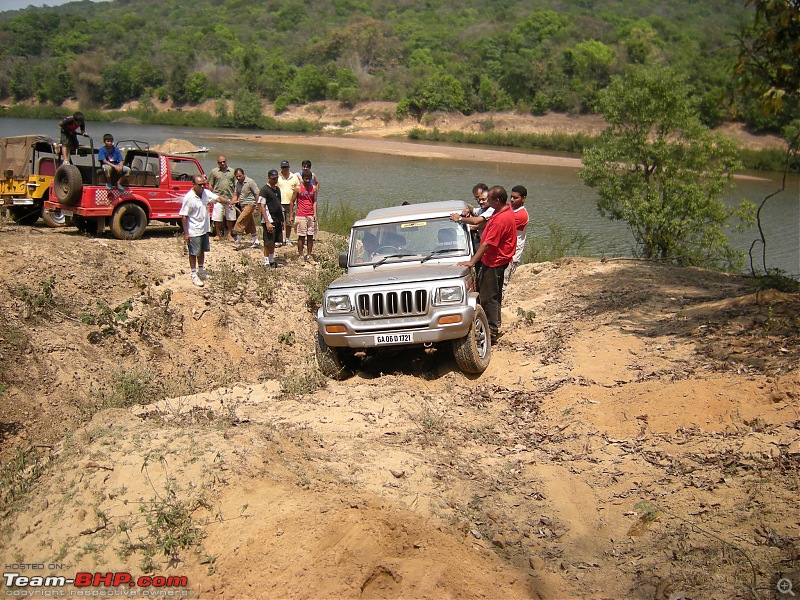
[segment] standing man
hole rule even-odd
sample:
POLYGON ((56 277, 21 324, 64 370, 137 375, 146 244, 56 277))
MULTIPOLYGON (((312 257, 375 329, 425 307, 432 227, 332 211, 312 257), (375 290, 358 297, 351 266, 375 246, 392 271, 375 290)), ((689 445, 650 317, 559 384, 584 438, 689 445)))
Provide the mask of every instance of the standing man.
POLYGON ((301 179, 296 173, 292 173, 290 169, 290 164, 288 160, 282 160, 277 184, 281 190, 281 200, 284 213, 284 218, 285 238, 284 245, 290 245, 291 231, 294 224, 295 208, 295 204, 299 190, 301 179))
POLYGON ((458 263, 462 266, 474 267, 479 261, 482 265, 478 285, 480 302, 486 313, 492 341, 500 336, 502 295, 505 269, 512 260, 516 249, 516 231, 513 212, 508 203, 508 194, 502 186, 494 186, 489 190, 488 197, 489 206, 494 209, 494 213, 487 223, 482 235, 480 245, 470 261, 458 263))
POLYGON ((278 267, 274 254, 276 245, 283 241, 283 210, 281 204, 281 191, 277 184, 278 178, 278 170, 269 170, 267 183, 259 192, 258 202, 263 230, 263 243, 264 265, 274 268, 278 267))
POLYGON ((236 168, 234 174, 236 181, 232 203, 239 203, 241 208, 241 212, 234 226, 233 230, 235 234, 235 249, 242 249, 241 234, 246 232, 252 235, 252 241, 251 248, 259 248, 259 243, 256 228, 254 221, 254 213, 256 208, 259 191, 258 187, 254 180, 246 176, 243 168, 236 168))
MULTIPOLYGON (((476 203, 475 207, 470 206, 462 211, 463 222, 469 224, 469 228, 473 244, 473 248, 476 249, 480 246, 480 238, 486 223, 491 216, 493 211, 488 204, 488 185, 484 183, 479 183, 472 187, 473 197, 476 203)), ((451 219, 455 220, 458 215, 451 215, 451 219)))
POLYGON ((210 229, 209 210, 208 205, 216 201, 218 196, 206 189, 207 184, 204 176, 195 176, 193 180, 193 187, 185 194, 179 214, 182 218, 185 244, 188 248, 191 273, 191 280, 197 287, 203 287, 207 276, 204 268, 205 252, 210 251, 209 233, 210 229))
POLYGON ((59 125, 61 136, 60 135, 62 162, 69 163, 69 155, 71 151, 75 151, 79 146, 77 138, 78 130, 80 130, 80 136, 89 137, 85 130, 85 120, 84 115, 80 112, 76 112, 71 116, 66 117, 60 121, 59 125))
POLYGON ((236 181, 233 170, 228 165, 225 156, 218 156, 217 165, 210 173, 208 179, 212 191, 220 197, 219 201, 214 205, 212 217, 214 224, 216 235, 213 239, 234 241, 232 233, 233 226, 237 218, 235 209, 232 202, 233 194, 236 181))
POLYGON ((521 185, 517 185, 512 188, 510 196, 511 205, 514 216, 516 232, 516 250, 510 266, 506 269, 505 276, 504 285, 508 285, 512 276, 519 264, 523 253, 526 241, 526 229, 529 222, 529 216, 527 210, 524 206, 527 195, 527 189, 521 185))
MULTIPOLYGON (((303 160, 301 164, 301 170, 295 174, 302 180, 302 171, 307 170, 311 171, 312 169, 312 164, 310 160, 303 160)), ((312 171, 311 175, 312 175, 311 183, 316 186, 318 191, 320 187, 320 181, 316 174, 312 171)))
POLYGON ((298 254, 302 258, 304 242, 307 240, 307 253, 305 257, 306 262, 312 262, 313 238, 317 229, 317 187, 311 182, 312 174, 310 170, 304 170, 302 173, 302 181, 299 191, 297 201, 297 212, 296 227, 298 238, 298 254))

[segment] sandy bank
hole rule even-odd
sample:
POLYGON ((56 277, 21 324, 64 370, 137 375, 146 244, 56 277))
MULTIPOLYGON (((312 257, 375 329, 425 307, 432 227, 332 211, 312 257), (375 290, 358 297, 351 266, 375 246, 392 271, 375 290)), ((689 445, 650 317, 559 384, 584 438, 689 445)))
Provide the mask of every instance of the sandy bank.
POLYGON ((223 134, 219 136, 228 139, 243 139, 249 141, 268 143, 297 144, 307 144, 391 155, 470 161, 503 163, 514 162, 521 164, 578 168, 582 166, 580 159, 500 150, 493 150, 469 147, 448 146, 364 137, 334 137, 238 134, 223 134))
MULTIPOLYGON (((577 158, 537 154, 515 151, 495 150, 465 146, 450 146, 366 137, 336 137, 288 135, 233 134, 227 133, 219 135, 223 139, 237 139, 265 143, 296 144, 309 144, 358 151, 410 157, 445 159, 506 164, 510 162, 523 165, 582 168, 581 159, 577 158)), ((733 177, 737 179, 758 180, 766 180, 766 178, 738 174, 733 177)))

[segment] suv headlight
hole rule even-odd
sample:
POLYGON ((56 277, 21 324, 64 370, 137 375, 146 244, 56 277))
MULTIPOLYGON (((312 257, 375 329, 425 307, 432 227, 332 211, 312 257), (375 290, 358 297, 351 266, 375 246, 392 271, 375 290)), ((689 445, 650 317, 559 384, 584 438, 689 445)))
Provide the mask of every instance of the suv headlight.
POLYGON ((351 311, 351 305, 349 295, 329 295, 326 299, 326 310, 331 313, 342 313, 351 311))
POLYGON ((463 300, 463 288, 460 286, 448 286, 438 288, 436 294, 436 302, 440 304, 445 303, 449 304, 452 303, 461 303, 463 300))

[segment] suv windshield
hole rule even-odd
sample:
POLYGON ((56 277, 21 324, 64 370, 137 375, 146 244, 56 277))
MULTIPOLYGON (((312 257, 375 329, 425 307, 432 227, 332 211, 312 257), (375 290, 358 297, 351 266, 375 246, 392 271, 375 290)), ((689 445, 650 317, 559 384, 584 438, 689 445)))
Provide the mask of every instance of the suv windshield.
POLYGON ((448 218, 438 218, 398 223, 391 223, 354 228, 350 248, 350 266, 384 263, 388 260, 394 262, 412 257, 418 261, 420 256, 427 260, 433 258, 466 255, 468 251, 468 245, 464 228, 448 218))

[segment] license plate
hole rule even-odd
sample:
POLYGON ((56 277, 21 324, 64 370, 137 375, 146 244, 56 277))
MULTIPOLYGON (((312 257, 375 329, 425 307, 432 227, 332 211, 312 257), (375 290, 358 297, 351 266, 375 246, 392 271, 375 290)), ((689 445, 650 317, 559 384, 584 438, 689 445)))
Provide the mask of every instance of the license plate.
POLYGON ((378 345, 403 344, 413 342, 412 334, 408 333, 402 334, 391 334, 375 335, 375 344, 378 345))

